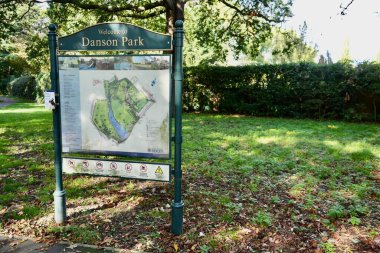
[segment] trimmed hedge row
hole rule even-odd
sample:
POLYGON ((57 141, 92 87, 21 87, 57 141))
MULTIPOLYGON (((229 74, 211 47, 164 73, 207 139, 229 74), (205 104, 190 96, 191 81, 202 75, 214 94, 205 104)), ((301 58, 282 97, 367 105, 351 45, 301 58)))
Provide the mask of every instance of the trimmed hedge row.
POLYGON ((233 114, 242 114, 260 116, 306 118, 323 119, 321 118, 355 120, 371 120, 376 121, 377 108, 380 101, 380 65, 372 63, 362 63, 355 67, 348 64, 336 64, 322 65, 305 63, 300 64, 265 65, 228 67, 209 66, 205 67, 187 67, 184 71, 184 107, 186 111, 215 112, 233 114))
MULTIPOLYGON (((228 67, 213 66, 185 67, 184 72, 184 111, 216 112, 230 114, 242 114, 260 116, 325 119, 341 119, 357 121, 377 121, 378 111, 380 104, 380 64, 364 62, 354 67, 349 64, 335 64, 321 65, 309 63, 299 64, 265 65, 228 67)), ((15 79, 8 84, 7 90, 10 95, 36 100, 40 103, 43 99, 43 91, 50 87, 49 73, 41 73, 36 77, 26 76, 15 79)))

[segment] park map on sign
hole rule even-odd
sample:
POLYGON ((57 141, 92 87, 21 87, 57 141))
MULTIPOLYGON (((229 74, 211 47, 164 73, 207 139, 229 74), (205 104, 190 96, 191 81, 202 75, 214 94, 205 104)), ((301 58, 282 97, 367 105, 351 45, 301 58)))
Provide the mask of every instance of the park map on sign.
POLYGON ((140 118, 152 105, 154 103, 153 96, 143 89, 139 89, 132 81, 127 78, 125 78, 118 80, 116 74, 113 79, 109 81, 105 80, 104 85, 106 99, 98 99, 94 101, 92 115, 92 121, 98 130, 109 139, 111 139, 119 143, 123 142, 128 139, 133 128, 140 118))
POLYGON ((149 56, 142 56, 133 55, 129 56, 116 56, 59 57, 62 105, 61 109, 62 119, 62 146, 63 152, 83 152, 127 154, 131 156, 158 157, 168 158, 170 149, 169 105, 170 99, 170 57, 165 55, 149 56))

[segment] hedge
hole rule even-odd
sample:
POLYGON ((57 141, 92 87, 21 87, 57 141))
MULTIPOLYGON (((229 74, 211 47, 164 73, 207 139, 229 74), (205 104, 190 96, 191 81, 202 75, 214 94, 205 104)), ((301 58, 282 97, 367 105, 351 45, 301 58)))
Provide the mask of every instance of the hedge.
POLYGON ((22 76, 15 79, 8 83, 7 88, 8 94, 12 96, 34 100, 36 97, 36 82, 34 77, 32 76, 22 76))
POLYGON ((380 101, 380 65, 372 63, 362 63, 355 67, 348 64, 334 64, 322 65, 307 63, 299 64, 263 65, 227 67, 214 66, 198 67, 186 67, 184 71, 184 107, 186 111, 214 112, 232 114, 242 114, 260 116, 306 118, 323 119, 370 120, 376 121, 377 108, 380 101))
MULTIPOLYGON (((311 63, 297 64, 263 65, 227 67, 211 66, 185 67, 184 89, 183 102, 185 111, 213 112, 229 114, 242 114, 258 116, 305 118, 322 119, 341 119, 357 121, 378 121, 378 108, 380 104, 380 64, 365 62, 355 66, 340 63, 320 65, 311 63)), ((30 76, 18 77, 8 84, 7 89, 10 95, 31 99, 35 99, 40 102, 43 100, 43 91, 50 87, 49 73, 42 73, 35 78, 30 76)))
MULTIPOLYGON (((49 73, 42 72, 36 76, 29 76, 29 75, 17 77, 11 76, 8 77, 9 81, 6 84, 6 89, 2 93, 17 97, 23 98, 36 101, 39 103, 43 103, 44 99, 44 91, 49 90, 51 86, 49 73)), ((8 79, 4 79, 5 81, 8 79)))

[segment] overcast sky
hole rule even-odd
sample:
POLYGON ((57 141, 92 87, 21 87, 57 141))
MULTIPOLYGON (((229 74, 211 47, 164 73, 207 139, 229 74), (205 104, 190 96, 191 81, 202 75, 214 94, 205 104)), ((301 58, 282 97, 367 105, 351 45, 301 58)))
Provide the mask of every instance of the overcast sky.
POLYGON ((327 49, 331 54, 334 62, 340 59, 345 41, 349 40, 350 53, 352 58, 357 61, 370 60, 375 59, 380 50, 380 0, 355 0, 348 10, 345 16, 340 15, 340 3, 347 4, 351 0, 294 0, 293 5, 293 12, 294 16, 282 27, 287 28, 292 28, 298 31, 300 26, 306 21, 308 28, 306 41, 318 44, 319 53, 326 55, 327 49))

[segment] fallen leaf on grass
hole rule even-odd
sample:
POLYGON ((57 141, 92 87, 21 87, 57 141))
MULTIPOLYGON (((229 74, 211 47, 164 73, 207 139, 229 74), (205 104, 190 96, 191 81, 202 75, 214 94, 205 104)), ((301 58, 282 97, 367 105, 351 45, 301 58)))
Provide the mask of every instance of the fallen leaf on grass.
POLYGON ((177 243, 174 243, 173 246, 176 252, 178 252, 178 250, 179 248, 177 243))
POLYGON ((77 244, 73 244, 69 246, 68 245, 67 249, 74 249, 79 246, 77 244))
POLYGON ((15 242, 10 243, 11 248, 12 247, 17 246, 20 242, 19 241, 15 241, 15 242))
POLYGON ((105 237, 104 240, 99 244, 102 245, 106 245, 111 243, 115 240, 113 238, 109 237, 105 237))
POLYGON ((253 231, 247 228, 244 228, 240 230, 239 233, 245 235, 246 235, 252 232, 253 231))

